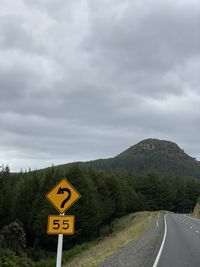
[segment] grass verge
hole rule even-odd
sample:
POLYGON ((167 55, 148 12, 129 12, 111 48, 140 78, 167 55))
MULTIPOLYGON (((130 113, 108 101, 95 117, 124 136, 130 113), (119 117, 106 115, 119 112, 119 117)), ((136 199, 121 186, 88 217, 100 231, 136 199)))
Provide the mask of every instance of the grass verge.
POLYGON ((63 267, 96 267, 100 265, 105 259, 111 255, 120 248, 127 244, 130 240, 134 238, 142 232, 151 224, 153 219, 159 212, 138 212, 136 213, 130 214, 121 218, 114 220, 113 227, 113 233, 99 240, 85 244, 85 247, 81 248, 77 254, 72 252, 74 250, 78 250, 79 246, 78 246, 71 250, 63 253, 63 267), (71 253, 75 255, 71 258, 71 253))
POLYGON ((197 219, 200 219, 200 200, 198 200, 198 202, 195 207, 193 212, 192 216, 197 219))
MULTIPOLYGON (((145 230, 152 222, 155 216, 157 216, 158 212, 136 212, 138 213, 133 213, 114 220, 113 223, 113 233, 107 236, 102 237, 90 242, 85 243, 78 245, 67 251, 63 251, 62 266, 65 267, 96 267, 100 265, 104 260, 126 244, 145 230)), ((55 267, 55 257, 54 259, 50 259, 39 262, 35 267, 55 267)))

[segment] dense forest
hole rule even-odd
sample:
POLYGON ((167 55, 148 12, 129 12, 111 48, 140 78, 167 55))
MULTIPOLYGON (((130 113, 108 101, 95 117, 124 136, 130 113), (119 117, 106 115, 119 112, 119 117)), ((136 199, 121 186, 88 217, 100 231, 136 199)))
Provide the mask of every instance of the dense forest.
POLYGON ((112 231, 112 222, 114 218, 136 211, 149 210, 167 210, 175 212, 188 212, 193 209, 200 194, 200 183, 194 178, 189 177, 161 176, 152 172, 145 175, 140 175, 130 172, 119 174, 100 171, 75 165, 67 168, 61 167, 52 167, 45 170, 23 172, 16 174, 10 173, 8 167, 2 167, 0 174, 0 256, 1 257, 0 266, 5 267, 16 267, 35 266, 35 262, 39 261, 43 258, 48 257, 56 251, 57 240, 57 236, 50 236, 46 233, 48 215, 58 214, 57 212, 49 202, 45 199, 45 194, 59 181, 64 177, 68 179, 72 184, 80 193, 81 197, 77 203, 71 207, 68 213, 76 216, 76 230, 74 236, 66 236, 64 239, 64 248, 68 249, 76 245, 97 238, 101 233, 101 229, 106 225, 110 225, 110 231, 112 231))

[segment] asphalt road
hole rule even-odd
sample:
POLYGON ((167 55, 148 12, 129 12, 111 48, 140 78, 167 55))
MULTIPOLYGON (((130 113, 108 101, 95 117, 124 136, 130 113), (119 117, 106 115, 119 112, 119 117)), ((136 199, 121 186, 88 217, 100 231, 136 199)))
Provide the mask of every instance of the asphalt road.
POLYGON ((185 215, 177 214, 170 214, 166 216, 166 227, 167 225, 166 237, 163 242, 163 248, 161 252, 159 260, 157 265, 154 264, 154 267, 200 267, 200 220, 196 220, 189 217, 185 215))

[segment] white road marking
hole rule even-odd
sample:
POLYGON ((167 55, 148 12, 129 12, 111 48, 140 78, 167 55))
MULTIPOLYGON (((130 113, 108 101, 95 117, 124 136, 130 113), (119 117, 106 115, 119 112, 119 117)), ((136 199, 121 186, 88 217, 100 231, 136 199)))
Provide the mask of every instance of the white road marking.
POLYGON ((197 231, 196 229, 196 233, 199 233, 198 229, 197 231))
POLYGON ((157 228, 158 226, 158 218, 157 220, 157 228))
POLYGON ((194 227, 190 226, 191 229, 194 227))
POLYGON ((154 263, 153 266, 153 267, 157 267, 158 263, 162 253, 166 238, 167 233, 167 229, 166 214, 164 217, 165 226, 165 230, 164 235, 161 246, 158 253, 154 263))

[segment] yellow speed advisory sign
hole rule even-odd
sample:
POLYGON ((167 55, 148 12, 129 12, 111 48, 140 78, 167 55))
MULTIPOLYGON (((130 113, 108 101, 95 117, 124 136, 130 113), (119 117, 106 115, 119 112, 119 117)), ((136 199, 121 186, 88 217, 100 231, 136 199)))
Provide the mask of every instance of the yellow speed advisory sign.
POLYGON ((75 222, 75 216, 71 215, 64 216, 60 215, 50 215, 48 218, 48 222, 47 233, 50 235, 59 234, 68 235, 72 235, 74 234, 75 222))
POLYGON ((72 186, 68 180, 64 179, 62 179, 59 183, 55 185, 55 186, 46 196, 46 197, 53 205, 58 211, 60 213, 65 213, 80 197, 80 195, 76 189, 72 186))

